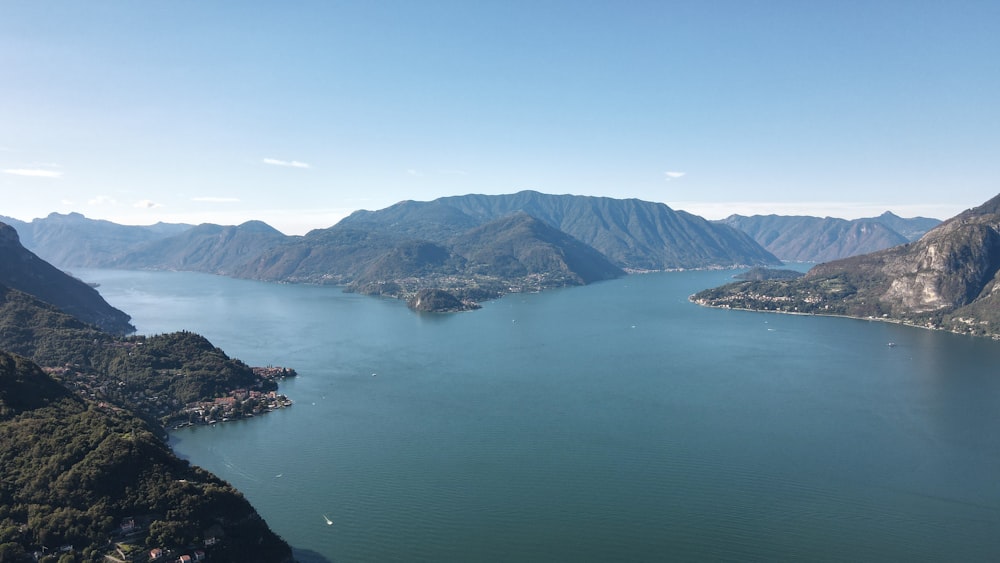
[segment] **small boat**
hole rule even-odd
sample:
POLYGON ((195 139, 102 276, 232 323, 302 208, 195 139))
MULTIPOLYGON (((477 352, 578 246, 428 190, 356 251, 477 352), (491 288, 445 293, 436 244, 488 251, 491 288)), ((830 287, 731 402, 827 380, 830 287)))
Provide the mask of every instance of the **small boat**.
POLYGON ((333 524, 333 521, 325 514, 323 514, 323 517, 325 521, 328 526, 333 524))
POLYGON ((890 342, 886 345, 889 347, 895 347, 896 345, 896 343, 892 342, 890 342))

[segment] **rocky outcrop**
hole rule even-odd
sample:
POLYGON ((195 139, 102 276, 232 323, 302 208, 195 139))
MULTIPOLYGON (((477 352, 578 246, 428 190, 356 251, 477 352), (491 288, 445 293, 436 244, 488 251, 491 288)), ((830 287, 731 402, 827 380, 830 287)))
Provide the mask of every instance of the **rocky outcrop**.
POLYGON ((980 206, 966 211, 934 228, 917 241, 877 252, 818 265, 797 281, 744 282, 704 291, 692 297, 697 302, 708 305, 791 312, 822 313, 879 318, 962 332, 1000 336, 1000 195, 980 206))

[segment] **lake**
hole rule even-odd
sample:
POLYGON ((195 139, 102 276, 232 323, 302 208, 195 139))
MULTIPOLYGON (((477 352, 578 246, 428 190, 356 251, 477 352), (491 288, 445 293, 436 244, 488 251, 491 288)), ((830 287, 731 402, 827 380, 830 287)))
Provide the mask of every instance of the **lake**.
POLYGON ((710 271, 636 275, 584 287, 506 296, 468 314, 414 314, 402 302, 343 293, 339 288, 261 283, 192 273, 77 270, 74 274, 96 283, 108 302, 132 315, 140 334, 193 330, 248 364, 292 366, 301 374, 280 387, 297 404, 256 419, 172 432, 172 445, 179 454, 239 487, 276 532, 292 544, 301 561, 720 561, 831 560, 981 561, 1000 559, 1000 342, 869 321, 708 309, 687 302, 688 294, 727 282, 734 272, 710 271))

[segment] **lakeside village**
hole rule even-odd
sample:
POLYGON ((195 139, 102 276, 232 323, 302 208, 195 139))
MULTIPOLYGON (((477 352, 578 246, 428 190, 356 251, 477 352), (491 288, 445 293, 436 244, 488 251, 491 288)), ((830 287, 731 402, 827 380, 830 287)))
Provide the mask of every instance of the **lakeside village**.
MULTIPOLYGON (((182 411, 168 421, 168 425, 174 429, 201 424, 209 425, 252 417, 279 409, 291 406, 294 402, 286 396, 274 390, 242 389, 234 389, 227 395, 208 401, 201 401, 187 404, 182 411)), ((264 381, 274 381, 298 375, 292 368, 268 366, 266 367, 252 367, 253 373, 264 381)))
MULTIPOLYGON (((146 389, 140 390, 125 385, 123 381, 108 380, 83 370, 78 366, 68 365, 56 368, 48 367, 41 368, 76 393, 95 402, 102 408, 118 410, 110 401, 125 401, 137 411, 156 415, 165 428, 179 428, 200 424, 207 425, 250 417, 290 406, 294 403, 284 395, 276 392, 277 380, 298 375, 295 369, 271 366, 250 368, 258 380, 252 389, 235 389, 213 399, 184 404, 146 389)), ((144 514, 124 517, 109 539, 104 561, 110 563, 191 563, 224 559, 225 555, 213 557, 213 552, 223 549, 228 540, 222 526, 217 523, 204 530, 200 540, 185 547, 171 546, 149 547, 146 543, 152 525, 162 515, 144 514)), ((76 561, 78 552, 71 543, 54 548, 41 547, 33 553, 35 561, 55 561, 54 556, 71 557, 76 561)))
POLYGON ((298 375, 294 369, 280 366, 251 367, 259 382, 252 388, 239 388, 228 391, 219 397, 188 403, 145 389, 124 389, 125 382, 108 382, 92 373, 86 373, 71 365, 57 368, 42 368, 73 391, 108 408, 115 408, 101 400, 106 399, 132 406, 136 411, 148 413, 158 418, 164 428, 178 429, 194 425, 209 425, 252 417, 293 405, 292 400, 276 391, 278 380, 298 375))

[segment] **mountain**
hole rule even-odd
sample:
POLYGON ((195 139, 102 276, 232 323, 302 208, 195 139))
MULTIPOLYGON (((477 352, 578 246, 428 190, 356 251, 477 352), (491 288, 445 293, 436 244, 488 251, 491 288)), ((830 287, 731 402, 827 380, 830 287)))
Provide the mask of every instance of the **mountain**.
POLYGON ((547 276, 560 279, 555 284, 580 285, 622 276, 624 272, 592 247, 522 211, 471 229, 453 239, 451 249, 466 260, 465 271, 501 277, 547 276))
POLYGON ((380 211, 358 211, 341 221, 338 226, 390 229, 395 232, 438 242, 452 239, 470 228, 522 211, 594 248, 619 268, 630 270, 653 270, 781 264, 776 258, 740 231, 710 222, 682 211, 675 211, 663 204, 630 199, 566 195, 552 195, 531 191, 524 191, 509 195, 469 195, 445 197, 428 202, 405 201, 380 211))
POLYGON ((190 554, 200 547, 215 561, 291 562, 291 550, 285 542, 275 535, 241 494, 219 478, 176 457, 151 426, 123 409, 102 403, 89 402, 68 391, 28 359, 0 351, 0 443, 4 444, 0 467, 0 561, 37 561, 32 552, 59 549, 64 553, 60 561, 104 560, 104 554, 118 558, 115 541, 123 545, 138 541, 140 554, 150 547, 173 548, 190 554), (134 530, 140 534, 129 539, 124 532, 134 530), (217 541, 208 541, 210 533, 217 541))
POLYGON ((421 304, 462 302, 466 306, 513 291, 528 291, 589 283, 622 275, 625 269, 650 270, 780 264, 777 259, 740 231, 658 204, 640 201, 577 196, 555 196, 528 191, 506 196, 460 195, 427 202, 404 201, 379 211, 358 211, 330 228, 314 230, 301 237, 288 237, 260 222, 251 222, 235 227, 202 224, 175 236, 148 242, 119 257, 99 265, 107 267, 191 270, 268 281, 339 284, 350 291, 401 298, 412 302, 421 290, 441 290, 452 298, 420 299, 421 304))
POLYGON ((153 268, 157 269, 199 271, 233 276, 233 271, 266 250, 283 243, 290 238, 262 221, 250 221, 237 226, 223 226, 211 224, 202 224, 170 237, 163 237, 134 246, 129 252, 98 263, 102 267, 133 269, 153 268))
POLYGON ((342 284, 350 291, 401 298, 416 305, 415 296, 422 290, 439 290, 450 295, 447 299, 439 293, 436 299, 421 299, 422 309, 429 303, 443 304, 431 310, 457 310, 454 300, 465 303, 462 308, 472 308, 473 303, 509 292, 578 285, 620 276, 624 273, 595 250, 526 214, 521 213, 462 230, 456 228, 449 238, 436 243, 419 237, 421 233, 406 229, 381 229, 376 225, 346 226, 339 224, 327 229, 312 231, 305 236, 271 248, 234 272, 239 276, 266 280, 342 284))
POLYGON ((872 219, 892 229, 906 238, 911 241, 917 240, 921 237, 928 231, 940 224, 942 220, 931 218, 922 217, 906 218, 902 218, 888 211, 872 219))
POLYGON ((251 367, 228 356, 202 336, 189 332, 123 337, 111 335, 86 324, 23 292, 0 286, 0 350, 22 355, 45 367, 61 370, 60 382, 87 390, 87 395, 96 399, 111 401, 128 408, 139 415, 163 423, 190 403, 225 396, 234 389, 277 390, 275 380, 258 376, 251 367), (74 366, 71 372, 65 366, 74 366))
POLYGON ((161 420, 173 418, 191 402, 203 402, 230 395, 236 389, 270 391, 277 384, 239 361, 230 358, 202 337, 188 332, 148 336, 116 336, 82 320, 41 299, 48 292, 72 294, 81 287, 95 294, 94 289, 68 276, 21 247, 12 228, 0 224, 0 264, 7 280, 26 281, 34 295, 0 283, 0 476, 0 561, 34 561, 37 550, 61 550, 60 561, 121 560, 124 551, 144 552, 158 546, 181 554, 204 550, 214 561, 255 561, 281 563, 291 561, 291 548, 272 532, 244 497, 224 481, 176 457, 162 438, 161 420))
POLYGON ((129 315, 109 305, 93 287, 59 270, 22 246, 16 231, 8 225, 0 223, 0 285, 20 290, 49 303, 84 322, 92 324, 106 331, 118 334, 126 334, 134 331, 129 315))
MULTIPOLYGON (((203 224, 176 235, 138 243, 125 252, 89 265, 110 268, 189 270, 266 281, 338 284, 350 291, 401 298, 411 302, 421 290, 442 290, 468 307, 481 300, 494 298, 512 291, 534 291, 554 287, 584 284, 619 276, 628 270, 729 267, 739 265, 775 265, 781 262, 744 233, 656 203, 568 195, 556 196, 529 191, 500 196, 471 195, 442 198, 428 202, 405 201, 379 211, 358 211, 330 228, 313 230, 304 236, 286 236, 258 220, 235 226, 203 224)), ((423 304, 452 302, 438 293, 439 299, 421 299, 423 304)))
POLYGON ((745 232, 768 250, 783 260, 807 262, 823 262, 873 252, 914 240, 941 221, 923 218, 903 219, 887 212, 877 218, 850 220, 826 217, 763 215, 748 216, 732 215, 720 222, 745 232), (905 235, 898 232, 897 228, 906 231, 905 235))
POLYGON ((790 312, 833 314, 887 319, 958 332, 1000 337, 1000 194, 980 206, 966 211, 940 224, 916 241, 876 252, 817 265, 803 277, 793 281, 741 282, 698 293, 691 298, 704 305, 790 312))
POLYGON ((93 267, 104 264, 109 260, 126 252, 138 245, 151 241, 176 235, 190 228, 190 225, 159 223, 149 226, 126 226, 103 220, 89 219, 78 213, 61 214, 53 213, 44 218, 25 222, 0 217, 0 221, 6 222, 16 229, 24 246, 50 263, 62 267, 93 267))

